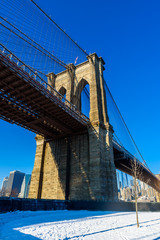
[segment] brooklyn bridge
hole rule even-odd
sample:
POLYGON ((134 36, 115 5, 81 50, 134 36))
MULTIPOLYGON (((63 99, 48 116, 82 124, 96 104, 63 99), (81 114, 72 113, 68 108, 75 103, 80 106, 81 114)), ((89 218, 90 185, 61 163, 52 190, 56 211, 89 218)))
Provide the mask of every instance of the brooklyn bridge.
POLYGON ((100 57, 95 53, 89 54, 84 50, 45 13, 34 1, 21 1, 17 0, 17 6, 10 3, 9 7, 6 0, 2 0, 0 4, 1 11, 0 24, 0 118, 12 124, 16 124, 37 134, 36 139, 37 146, 34 166, 32 174, 29 198, 85 200, 117 200, 117 191, 116 168, 132 176, 134 175, 133 169, 136 164, 140 169, 139 179, 160 192, 160 182, 148 167, 132 137, 116 104, 108 87, 103 75, 105 63, 102 57, 100 57), (112 117, 112 106, 116 111, 118 117, 123 125, 123 128, 129 136, 129 140, 139 154, 135 156, 130 147, 129 143, 124 143, 120 128, 114 121, 112 117), (43 31, 39 28, 43 24, 43 31), (28 20, 28 12, 31 16, 28 20), (108 103, 112 102, 111 108, 108 103), (14 7, 18 10, 13 11, 14 7))

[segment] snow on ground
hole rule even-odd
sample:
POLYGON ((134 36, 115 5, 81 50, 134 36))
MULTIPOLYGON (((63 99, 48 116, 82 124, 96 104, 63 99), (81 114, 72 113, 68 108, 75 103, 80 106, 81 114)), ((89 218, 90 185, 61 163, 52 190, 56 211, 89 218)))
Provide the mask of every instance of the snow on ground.
POLYGON ((137 228, 136 223, 136 219, 135 212, 120 212, 98 211, 44 211, 32 212, 28 211, 26 212, 14 212, 10 213, 0 214, 0 240, 17 240, 21 239, 30 240, 36 240, 40 239, 49 240, 61 240, 59 239, 72 240, 79 239, 92 240, 96 239, 97 240, 105 239, 109 240, 130 239, 141 239, 145 240, 149 239, 156 240, 160 239, 160 212, 139 212, 140 228, 137 228))

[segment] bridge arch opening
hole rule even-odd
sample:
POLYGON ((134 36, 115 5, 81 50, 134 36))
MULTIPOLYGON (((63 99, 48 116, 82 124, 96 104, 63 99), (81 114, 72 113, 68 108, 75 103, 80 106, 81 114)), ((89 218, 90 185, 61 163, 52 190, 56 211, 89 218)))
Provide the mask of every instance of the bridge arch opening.
POLYGON ((62 102, 65 102, 66 94, 66 90, 63 86, 59 89, 59 93, 63 96, 61 98, 62 102))
POLYGON ((86 80, 82 78, 78 84, 77 88, 76 89, 75 97, 76 101, 77 101, 75 105, 76 105, 79 110, 88 117, 89 117, 90 109, 90 89, 88 81, 86 81, 86 80))

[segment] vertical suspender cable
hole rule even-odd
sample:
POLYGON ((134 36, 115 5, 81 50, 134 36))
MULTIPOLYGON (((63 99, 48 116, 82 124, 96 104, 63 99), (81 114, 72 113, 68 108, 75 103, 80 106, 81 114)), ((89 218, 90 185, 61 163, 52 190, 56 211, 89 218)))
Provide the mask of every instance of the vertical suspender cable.
POLYGON ((129 135, 135 146, 143 161, 146 165, 148 169, 148 167, 147 164, 142 155, 140 151, 133 138, 125 122, 119 109, 112 95, 106 82, 104 80, 104 83, 112 99, 114 103, 121 118, 123 123, 129 134, 129 135))
POLYGON ((89 54, 81 48, 67 33, 56 23, 53 19, 44 12, 42 8, 40 8, 40 6, 33 0, 30 1, 46 16, 50 21, 56 25, 56 27, 60 29, 74 44, 87 56, 89 54))

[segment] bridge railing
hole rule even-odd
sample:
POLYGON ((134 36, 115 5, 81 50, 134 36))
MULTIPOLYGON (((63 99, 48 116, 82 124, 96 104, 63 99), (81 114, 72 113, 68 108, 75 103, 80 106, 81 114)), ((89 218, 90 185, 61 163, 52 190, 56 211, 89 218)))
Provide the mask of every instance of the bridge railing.
POLYGON ((89 122, 89 118, 77 109, 77 107, 70 102, 61 94, 49 84, 41 77, 40 77, 38 73, 31 68, 31 67, 27 65, 15 55, 7 48, 1 43, 0 44, 0 52, 4 55, 2 56, 7 57, 8 60, 16 64, 16 66, 20 68, 24 73, 27 73, 30 78, 35 81, 35 80, 42 86, 47 90, 46 93, 46 95, 48 91, 62 102, 61 103, 62 108, 64 107, 67 111, 67 108, 70 112, 70 110, 74 112, 74 115, 77 115, 78 119, 83 121, 85 124, 89 122))
POLYGON ((136 159, 136 160, 141 166, 142 164, 144 168, 151 173, 152 173, 149 168, 148 168, 134 156, 127 150, 122 146, 114 139, 112 140, 115 147, 116 146, 118 149, 119 147, 119 150, 123 151, 124 155, 124 157, 129 157, 131 159, 136 159))

